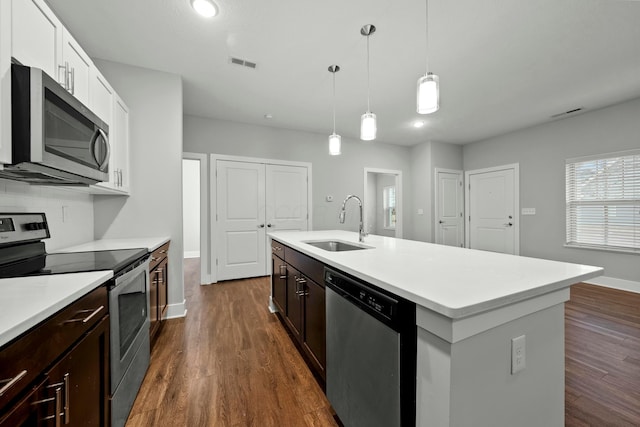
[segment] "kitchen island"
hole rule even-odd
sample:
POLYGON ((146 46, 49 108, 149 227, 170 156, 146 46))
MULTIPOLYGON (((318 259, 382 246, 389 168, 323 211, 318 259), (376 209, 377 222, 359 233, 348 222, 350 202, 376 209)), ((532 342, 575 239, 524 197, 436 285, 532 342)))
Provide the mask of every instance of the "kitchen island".
POLYGON ((431 244, 378 236, 368 236, 363 244, 367 249, 332 253, 304 242, 330 240, 358 244, 358 233, 339 231, 295 232, 283 231, 270 233, 271 238, 325 264, 408 300, 416 303, 417 347, 416 424, 420 426, 564 426, 564 302, 569 299, 569 285, 603 274, 601 268, 431 244), (512 374, 512 339, 522 336, 526 338, 524 369, 512 374))

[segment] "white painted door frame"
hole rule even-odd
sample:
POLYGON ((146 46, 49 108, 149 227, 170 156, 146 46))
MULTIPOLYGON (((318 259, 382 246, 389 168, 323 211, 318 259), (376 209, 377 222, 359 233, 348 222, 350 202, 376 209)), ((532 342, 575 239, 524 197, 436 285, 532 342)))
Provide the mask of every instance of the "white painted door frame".
POLYGON ((209 169, 207 163, 208 158, 207 154, 187 152, 183 152, 182 159, 193 160, 198 160, 200 165, 199 169, 200 177, 200 267, 200 284, 202 285, 211 283, 211 269, 209 251, 210 240, 206 237, 210 236, 208 232, 209 224, 208 217, 209 213, 208 184, 209 186, 208 171, 209 169))
POLYGON ((514 239, 514 254, 519 256, 520 250, 520 243, 519 239, 520 231, 520 218, 519 195, 520 191, 519 184, 519 163, 505 165, 480 169, 475 170, 465 171, 465 239, 465 247, 470 247, 470 228, 468 225, 468 218, 470 210, 470 191, 468 191, 468 187, 470 180, 470 175, 501 171, 510 169, 514 171, 514 239))
MULTIPOLYGON (((217 198, 217 188, 216 169, 218 160, 245 162, 306 167, 308 170, 308 184, 307 191, 308 213, 308 230, 312 230, 313 219, 312 198, 312 163, 308 162, 300 162, 261 158, 214 154, 210 154, 209 157, 209 212, 212 213, 208 216, 209 230, 209 239, 210 256, 209 260, 210 270, 210 279, 209 283, 218 283, 217 275, 216 260, 218 256, 216 245, 214 244, 217 233, 217 227, 215 215, 217 208, 216 202, 217 198)), ((271 251, 270 244, 267 244, 265 249, 267 262, 267 274, 271 274, 271 251)))
POLYGON ((439 173, 447 173, 459 175, 462 185, 462 192, 460 193, 459 206, 462 213, 462 218, 460 218, 461 228, 461 232, 459 235, 459 240, 460 244, 464 245, 466 241, 464 232, 465 228, 464 211, 465 211, 464 198, 465 191, 464 190, 464 171, 460 170, 441 168, 435 168, 434 173, 434 185, 435 189, 434 194, 434 239, 435 243, 440 243, 439 241, 438 227, 440 227, 439 218, 440 217, 439 212, 440 188, 438 178, 439 173))
MULTIPOLYGON (((375 173, 395 175, 396 187, 396 203, 397 204, 395 238, 403 238, 403 205, 402 182, 402 171, 396 170, 364 167, 364 180, 363 203, 365 210, 368 202, 366 194, 368 187, 368 173, 375 173)), ((364 222, 365 230, 368 230, 367 218, 365 214, 364 222)))

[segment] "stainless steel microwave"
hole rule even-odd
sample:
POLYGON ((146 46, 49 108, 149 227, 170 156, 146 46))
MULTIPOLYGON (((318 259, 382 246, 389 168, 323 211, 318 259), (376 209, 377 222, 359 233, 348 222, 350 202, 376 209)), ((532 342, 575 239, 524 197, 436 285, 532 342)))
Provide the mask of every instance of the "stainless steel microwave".
POLYGON ((108 125, 68 92, 55 80, 40 69, 12 63, 12 162, 0 171, 0 177, 28 182, 34 184, 59 185, 88 185, 108 180, 109 174, 108 165, 110 153, 108 125))

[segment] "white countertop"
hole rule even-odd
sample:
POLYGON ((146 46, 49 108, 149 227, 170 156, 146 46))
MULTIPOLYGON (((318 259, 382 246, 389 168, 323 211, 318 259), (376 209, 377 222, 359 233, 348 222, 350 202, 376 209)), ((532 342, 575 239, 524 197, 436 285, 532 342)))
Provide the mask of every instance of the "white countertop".
POLYGON ((121 239, 105 239, 97 240, 74 246, 53 251, 54 252, 79 252, 90 251, 113 250, 123 249, 146 248, 150 253, 170 240, 170 237, 166 236, 162 236, 158 237, 125 238, 121 239))
POLYGON ((450 318, 456 319, 491 310, 567 287, 575 283, 601 275, 603 268, 489 252, 372 235, 366 236, 364 244, 373 249, 338 252, 331 252, 308 245, 303 241, 324 240, 336 240, 358 243, 358 233, 332 230, 303 232, 295 231, 281 231, 268 233, 272 238, 320 261, 450 318))
POLYGON ((82 273, 34 276, 20 278, 0 279, 0 347, 18 336, 99 286, 113 276, 113 271, 97 271, 82 273))

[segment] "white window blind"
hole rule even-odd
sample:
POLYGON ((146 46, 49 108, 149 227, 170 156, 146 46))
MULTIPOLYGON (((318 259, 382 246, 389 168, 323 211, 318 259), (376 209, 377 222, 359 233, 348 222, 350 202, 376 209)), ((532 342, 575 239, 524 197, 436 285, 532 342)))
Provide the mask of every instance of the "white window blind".
POLYGON ((583 247, 640 252, 640 150, 601 155, 597 158, 592 157, 566 160, 566 218, 567 224, 566 245, 583 247))

